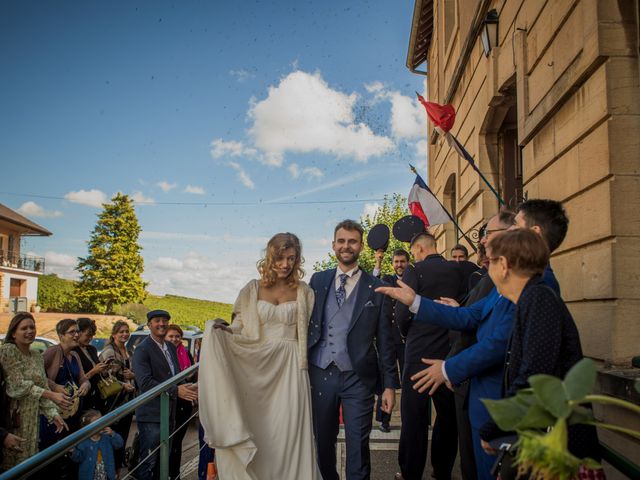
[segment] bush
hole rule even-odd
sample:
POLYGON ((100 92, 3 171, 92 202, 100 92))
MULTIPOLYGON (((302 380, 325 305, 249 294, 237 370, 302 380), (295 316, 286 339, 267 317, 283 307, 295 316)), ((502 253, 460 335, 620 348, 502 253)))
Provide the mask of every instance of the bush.
POLYGON ((149 310, 145 305, 136 303, 128 303, 121 305, 117 306, 114 310, 115 314, 124 316, 133 321, 138 325, 142 325, 146 324, 147 320, 146 315, 149 310))
POLYGON ((44 312, 63 312, 76 313, 81 311, 79 303, 75 293, 75 282, 70 280, 61 279, 54 274, 43 275, 39 278, 38 287, 38 303, 44 312))

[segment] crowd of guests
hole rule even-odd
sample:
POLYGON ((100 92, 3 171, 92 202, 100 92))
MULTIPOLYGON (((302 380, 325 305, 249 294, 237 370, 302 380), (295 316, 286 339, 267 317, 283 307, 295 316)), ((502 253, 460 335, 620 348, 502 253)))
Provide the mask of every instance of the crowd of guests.
MULTIPOLYGON (((393 275, 386 275, 375 291, 388 296, 381 311, 393 334, 386 341, 393 344, 395 361, 401 374, 401 420, 397 480, 423 479, 430 447, 433 478, 451 479, 458 451, 463 479, 509 478, 516 472, 507 460, 496 466, 496 439, 510 438, 514 432, 502 432, 490 417, 481 400, 509 397, 528 385, 529 376, 543 373, 562 377, 583 357, 578 332, 570 313, 562 300, 560 286, 549 263, 550 254, 562 244, 570 224, 561 203, 549 200, 527 200, 515 212, 501 211, 480 228, 477 263, 470 262, 467 247, 458 244, 450 251, 451 261, 438 253, 436 237, 425 231, 411 239, 409 252, 400 249, 392 252, 393 275), (428 410, 431 400, 437 413, 429 442, 428 410)), ((149 334, 131 354, 126 346, 130 333, 127 322, 116 322, 104 350, 99 354, 90 342, 96 333, 95 323, 87 318, 61 320, 55 328, 60 342, 41 355, 29 348, 36 336, 36 322, 30 313, 18 313, 11 321, 0 351, 1 470, 6 470, 143 393, 159 385, 194 364, 194 358, 184 346, 181 327, 170 324, 170 313, 157 309, 147 314, 149 334), (104 396, 104 379, 115 378, 121 387, 115 395, 104 396)), ((117 478, 125 463, 124 453, 132 423, 132 413, 84 441, 46 470, 60 478, 117 478)), ((170 429, 173 435, 170 453, 170 479, 179 478, 183 438, 198 398, 196 379, 191 377, 170 389, 170 429)), ((134 474, 140 479, 157 478, 160 434, 160 396, 135 410, 141 463, 134 474)), ((597 434, 593 426, 569 426, 569 451, 580 458, 599 459, 597 434)), ((382 399, 375 408, 381 431, 389 432, 390 411, 388 399, 382 399)), ((201 447, 204 459, 198 472, 203 479, 212 451, 201 447)), ((580 473, 587 478, 603 478, 602 470, 589 471, 585 466, 580 473)), ((377 252, 378 267, 384 253, 377 252)), ((344 280, 337 291, 346 290, 344 280)), ((314 425, 317 442, 319 425, 314 425)))
MULTIPOLYGON (((416 262, 386 281, 393 286, 376 289, 394 299, 394 316, 389 318, 405 340, 399 457, 400 470, 395 479, 422 479, 427 456, 427 431, 425 404, 429 396, 433 402, 436 412, 431 443, 431 463, 434 478, 450 479, 458 449, 460 453, 462 478, 471 479, 509 478, 516 474, 508 456, 497 464, 496 445, 504 441, 513 442, 513 432, 502 432, 492 420, 480 399, 496 399, 513 396, 520 389, 528 386, 528 378, 535 374, 548 374, 563 378, 570 368, 583 357, 576 324, 561 297, 560 286, 549 264, 550 254, 559 247, 567 234, 569 221, 561 204, 555 201, 534 199, 523 202, 514 213, 503 210, 490 219, 481 229, 478 253, 478 269, 468 270, 466 248, 457 244, 451 253, 454 261, 447 261, 435 251, 436 239, 427 232, 415 236, 410 249, 416 262)), ((569 429, 569 451, 580 458, 599 459, 597 434, 594 427, 573 424, 569 429)), ((583 466, 580 478, 603 478, 602 470, 589 470, 583 466)))
MULTIPOLYGON (((105 347, 99 354, 91 342, 97 332, 95 321, 89 318, 63 319, 55 325, 59 343, 50 347, 42 354, 31 347, 36 337, 36 321, 31 313, 19 312, 11 319, 4 341, 0 348, 0 471, 6 471, 79 429, 88 425, 194 364, 194 359, 183 344, 183 331, 180 326, 169 324, 170 314, 157 309, 148 315, 150 334, 132 353, 126 348, 131 332, 126 321, 115 321, 105 347)), ((29 477, 36 479, 52 475, 61 479, 118 479, 126 466, 130 470, 141 462, 132 478, 149 479, 158 477, 158 446, 160 438, 160 397, 135 411, 139 436, 129 438, 134 412, 130 413, 76 446, 45 469, 29 477), (138 458, 126 462, 125 447, 128 439, 138 445, 138 458)), ((197 388, 194 383, 183 382, 171 392, 171 422, 170 479, 179 478, 183 440, 189 424, 197 397, 197 388)), ((203 447, 203 464, 200 468, 200 479, 206 475, 206 465, 213 455, 203 447)))

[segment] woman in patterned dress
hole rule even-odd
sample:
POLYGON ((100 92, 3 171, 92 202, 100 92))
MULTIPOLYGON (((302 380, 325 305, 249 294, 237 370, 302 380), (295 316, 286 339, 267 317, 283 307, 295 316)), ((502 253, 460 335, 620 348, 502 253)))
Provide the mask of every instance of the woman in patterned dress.
POLYGON ((20 312, 14 316, 9 325, 4 342, 0 349, 0 361, 6 381, 5 388, 10 401, 11 433, 25 440, 19 447, 6 452, 0 469, 9 469, 38 452, 40 414, 44 415, 50 423, 54 423, 57 433, 68 427, 59 415, 57 405, 67 409, 71 403, 69 397, 63 393, 53 392, 49 389, 42 356, 39 351, 29 349, 36 336, 35 320, 30 313, 20 312))

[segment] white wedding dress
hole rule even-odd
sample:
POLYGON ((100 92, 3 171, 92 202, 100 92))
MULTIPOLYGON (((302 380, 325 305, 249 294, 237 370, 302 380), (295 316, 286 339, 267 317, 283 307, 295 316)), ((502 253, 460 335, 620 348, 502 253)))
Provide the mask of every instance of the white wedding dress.
POLYGON ((238 313, 242 295, 234 308, 235 315, 242 314, 234 320, 234 334, 213 327, 213 322, 207 322, 200 360, 199 387, 200 419, 205 431, 205 440, 215 449, 220 480, 321 480, 317 465, 312 425, 310 386, 307 370, 300 367, 297 319, 298 309, 307 307, 300 304, 300 288, 298 294, 299 300, 276 305, 257 299, 257 282, 244 288, 249 307, 238 313), (259 321, 251 335, 247 335, 246 324, 255 320, 259 321), (257 312, 257 319, 247 319, 246 310, 257 312))

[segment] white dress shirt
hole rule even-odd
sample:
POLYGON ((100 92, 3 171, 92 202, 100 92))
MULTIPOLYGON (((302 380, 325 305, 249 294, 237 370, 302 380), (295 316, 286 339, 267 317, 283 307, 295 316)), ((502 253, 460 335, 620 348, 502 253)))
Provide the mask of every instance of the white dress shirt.
POLYGON ((346 274, 347 278, 345 286, 345 290, 346 294, 345 299, 349 297, 352 291, 353 291, 357 284, 361 275, 361 271, 358 266, 346 272, 342 271, 339 266, 336 269, 336 274, 334 284, 334 290, 338 289, 340 285, 340 274, 346 274))

